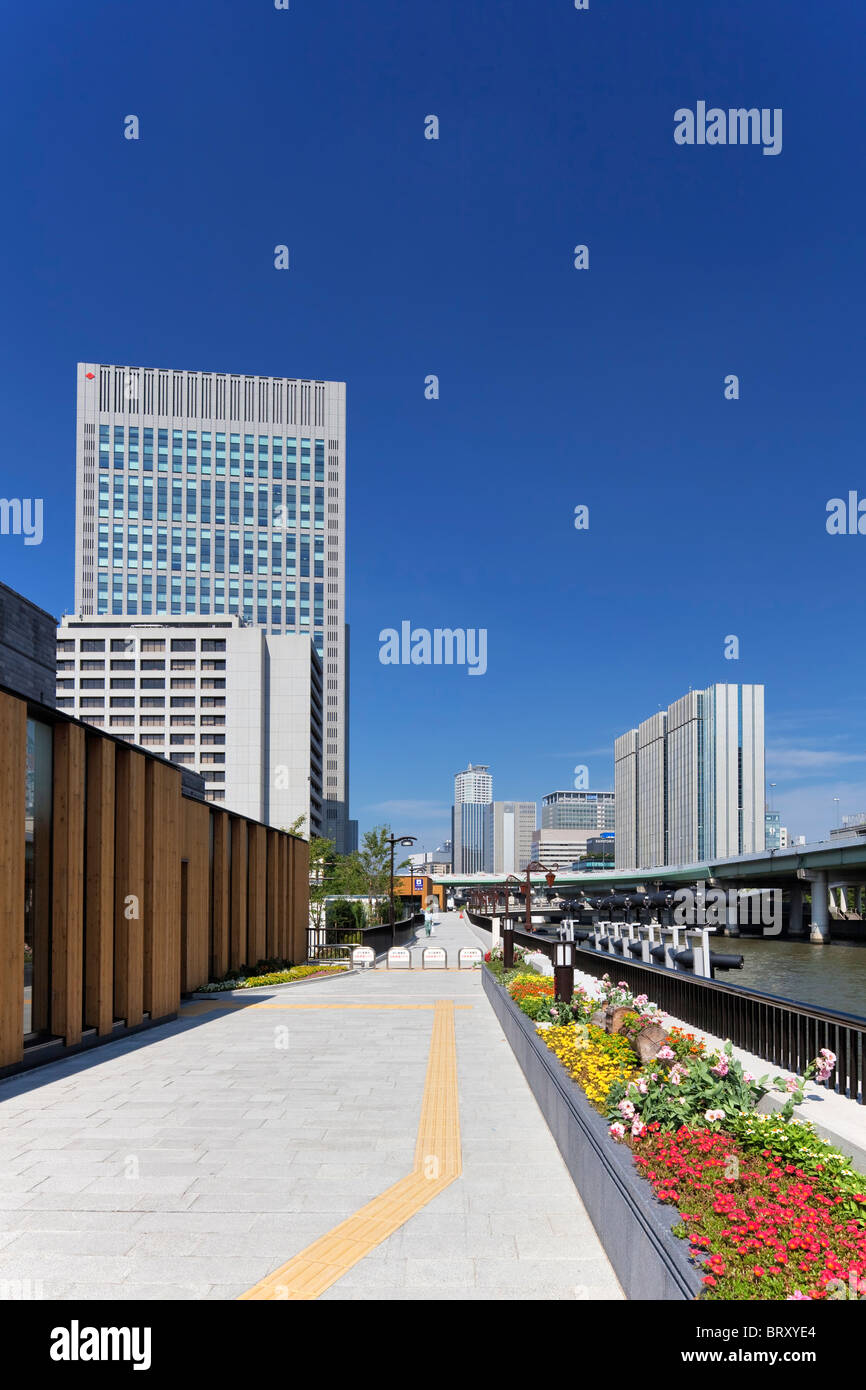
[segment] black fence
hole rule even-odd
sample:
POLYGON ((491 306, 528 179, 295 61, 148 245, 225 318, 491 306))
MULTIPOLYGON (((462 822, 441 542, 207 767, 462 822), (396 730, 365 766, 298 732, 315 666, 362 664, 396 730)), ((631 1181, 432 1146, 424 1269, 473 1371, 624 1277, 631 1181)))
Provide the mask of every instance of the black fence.
MULTIPOLYGON (((829 1048, 837 1057, 836 1069, 825 1087, 862 1105, 866 1099, 864 1060, 866 1021, 850 1015, 684 973, 575 946, 575 968, 598 979, 607 974, 617 981, 623 980, 634 995, 644 993, 667 1014, 691 1026, 731 1042, 767 1061, 772 1066, 801 1075, 822 1048, 829 1048)), ((514 941, 553 959, 556 941, 514 930, 514 941)))
POLYGON ((321 961, 346 960, 350 958, 353 947, 359 945, 372 946, 377 956, 384 955, 392 944, 403 945, 414 936, 416 929, 424 920, 424 913, 416 913, 395 923, 393 943, 391 926, 387 923, 364 927, 309 927, 307 935, 307 957, 310 962, 321 961))

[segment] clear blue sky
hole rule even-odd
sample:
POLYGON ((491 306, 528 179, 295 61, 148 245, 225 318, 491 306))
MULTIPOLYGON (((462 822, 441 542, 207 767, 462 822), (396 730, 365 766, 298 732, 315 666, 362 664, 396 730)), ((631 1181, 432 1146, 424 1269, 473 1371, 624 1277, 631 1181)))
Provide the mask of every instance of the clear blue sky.
POLYGON ((385 819, 431 848, 447 834, 453 774, 471 760, 491 765, 496 797, 534 798, 570 784, 575 763, 588 763, 593 787, 611 787, 613 737, 689 689, 723 679, 766 683, 768 779, 791 831, 822 836, 840 813, 866 809, 866 735, 862 606, 866 537, 830 537, 825 529, 826 500, 865 487, 862 88, 866 11, 852 0, 825 7, 802 1, 593 0, 585 13, 566 0, 437 0, 293 0, 287 13, 266 0, 150 0, 147 5, 46 0, 2 14, 3 192, 2 495, 46 498, 43 546, 0 536, 0 577, 58 615, 73 602, 74 372, 76 360, 339 379, 348 382, 352 808, 363 828, 385 819), (674 110, 699 102, 784 109, 782 152, 674 144, 674 110), (407 619, 415 625, 487 629, 488 671, 380 665, 378 633, 407 619), (276 243, 290 246, 291 271, 272 268, 276 243), (572 268, 575 244, 590 245, 590 271, 572 268), (725 374, 740 375, 740 401, 723 399, 725 374), (140 118, 140 141, 123 140, 124 115, 140 118), (739 635, 740 661, 723 660, 725 635, 739 635), (440 376, 441 399, 424 400, 426 374, 440 376), (577 503, 591 508, 587 533, 572 525, 577 503), (424 140, 426 115, 440 117, 440 140, 424 140))

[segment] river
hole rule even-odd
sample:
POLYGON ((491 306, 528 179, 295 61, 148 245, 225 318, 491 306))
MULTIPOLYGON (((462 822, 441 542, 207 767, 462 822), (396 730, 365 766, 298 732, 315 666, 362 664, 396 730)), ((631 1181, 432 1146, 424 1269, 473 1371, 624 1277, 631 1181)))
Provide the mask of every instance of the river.
POLYGON ((716 978, 721 981, 866 1018, 866 943, 835 942, 821 946, 806 943, 742 937, 738 939, 715 938, 714 949, 741 953, 745 959, 742 971, 718 972, 716 978))

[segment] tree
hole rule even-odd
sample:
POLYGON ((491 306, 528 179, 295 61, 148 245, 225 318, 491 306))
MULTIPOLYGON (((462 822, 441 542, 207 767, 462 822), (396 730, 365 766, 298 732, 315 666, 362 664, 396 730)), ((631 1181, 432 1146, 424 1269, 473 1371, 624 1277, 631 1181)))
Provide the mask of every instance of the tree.
MULTIPOLYGON (((390 826, 378 826, 364 833, 362 846, 357 856, 365 881, 365 889, 368 899, 370 921, 373 916, 372 898, 388 896, 390 888, 390 865, 391 847, 389 842, 390 826)), ((400 863, 395 865, 395 875, 409 866, 409 860, 405 859, 400 863)))
POLYGON ((313 925, 317 928, 324 926, 325 916, 325 897, 330 893, 329 874, 333 866, 335 841, 321 837, 313 837, 310 842, 309 875, 310 913, 313 925))
MULTIPOLYGON (((302 837, 302 831, 307 819, 306 814, 300 814, 287 829, 287 833, 302 837)), ((286 829, 284 826, 280 829, 286 829)))
POLYGON ((357 851, 350 854, 335 856, 329 880, 329 890, 331 894, 337 893, 348 896, 363 894, 366 890, 367 880, 357 851))

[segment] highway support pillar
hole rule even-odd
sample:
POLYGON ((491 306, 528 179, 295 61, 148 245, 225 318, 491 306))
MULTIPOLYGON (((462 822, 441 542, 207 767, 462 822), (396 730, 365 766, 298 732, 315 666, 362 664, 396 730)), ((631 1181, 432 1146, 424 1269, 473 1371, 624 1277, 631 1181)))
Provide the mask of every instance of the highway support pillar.
POLYGON ((797 883, 790 888, 790 904, 788 928, 788 937, 793 938, 799 938, 805 936, 805 928, 803 916, 803 890, 801 884, 797 883))
POLYGON ((828 870, 816 870, 812 879, 811 890, 812 905, 810 935, 810 941, 814 944, 827 944, 830 940, 828 870))

